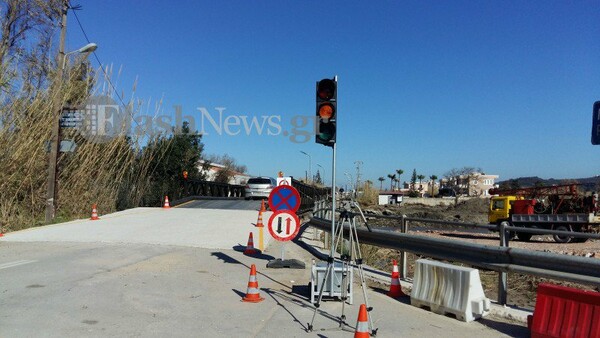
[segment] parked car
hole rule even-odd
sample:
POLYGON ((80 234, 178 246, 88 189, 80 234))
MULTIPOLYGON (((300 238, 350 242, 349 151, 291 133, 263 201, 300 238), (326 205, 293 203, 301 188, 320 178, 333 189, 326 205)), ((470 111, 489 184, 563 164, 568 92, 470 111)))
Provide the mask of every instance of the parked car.
POLYGON ((246 184, 245 189, 245 199, 262 198, 268 198, 273 188, 275 188, 277 184, 275 179, 270 177, 255 177, 249 179, 246 184))

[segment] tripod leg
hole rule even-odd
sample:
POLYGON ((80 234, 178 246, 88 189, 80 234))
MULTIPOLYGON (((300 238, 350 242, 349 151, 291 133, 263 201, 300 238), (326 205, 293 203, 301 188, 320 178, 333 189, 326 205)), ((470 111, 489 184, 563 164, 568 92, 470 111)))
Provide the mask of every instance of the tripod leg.
MULTIPOLYGON (((332 272, 334 265, 334 261, 333 257, 329 257, 328 259, 328 263, 324 278, 322 282, 319 290, 319 294, 317 298, 317 303, 313 304, 315 308, 313 314, 311 322, 307 324, 307 328, 308 332, 312 332, 315 318, 322 299, 325 284, 328 278, 332 272)), ((318 277, 318 273, 317 271, 317 275, 318 277)))
MULTIPOLYGON (((368 300, 367 291, 367 286, 366 286, 364 270, 362 265, 363 263, 362 254, 360 249, 360 245, 358 239, 358 235, 356 231, 356 224, 354 218, 351 228, 354 228, 354 231, 351 231, 351 235, 354 242, 356 246, 356 255, 355 262, 357 266, 360 279, 361 283, 361 286, 366 307, 369 313, 372 309, 369 304, 368 300)), ((372 317, 370 314, 368 315, 369 327, 372 336, 376 336, 378 329, 374 329, 373 324, 372 317)))

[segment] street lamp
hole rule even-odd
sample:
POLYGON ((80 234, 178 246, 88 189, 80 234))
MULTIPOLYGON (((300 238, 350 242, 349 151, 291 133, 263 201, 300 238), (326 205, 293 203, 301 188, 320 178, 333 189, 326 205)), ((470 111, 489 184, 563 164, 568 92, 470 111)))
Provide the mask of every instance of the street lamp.
MULTIPOLYGON (((308 175, 311 179, 311 183, 312 182, 312 178, 311 165, 311 155, 303 151, 300 151, 302 154, 307 155, 309 160, 308 175)), ((307 182, 308 184, 308 180, 307 178, 307 182)))
MULTIPOLYGON (((46 223, 50 223, 54 219, 56 203, 55 198, 57 194, 56 190, 57 166, 60 143, 60 119, 63 109, 63 105, 61 101, 58 116, 54 122, 52 132, 52 138, 50 144, 50 148, 49 165, 47 183, 47 196, 45 216, 46 223)), ((58 69, 57 76, 58 90, 62 88, 63 77, 67 56, 77 53, 87 53, 95 51, 98 46, 94 43, 90 43, 72 52, 64 53, 64 37, 65 33, 64 30, 61 34, 61 39, 59 55, 62 59, 61 67, 58 69)), ((66 14, 64 14, 63 25, 66 25, 66 14)), ((60 95, 56 95, 57 99, 60 99, 60 95)))
POLYGON ((63 58, 62 69, 63 71, 65 68, 67 56, 77 53, 83 54, 84 53, 89 53, 93 52, 98 48, 97 44, 93 43, 90 43, 82 47, 77 50, 66 53, 63 58))

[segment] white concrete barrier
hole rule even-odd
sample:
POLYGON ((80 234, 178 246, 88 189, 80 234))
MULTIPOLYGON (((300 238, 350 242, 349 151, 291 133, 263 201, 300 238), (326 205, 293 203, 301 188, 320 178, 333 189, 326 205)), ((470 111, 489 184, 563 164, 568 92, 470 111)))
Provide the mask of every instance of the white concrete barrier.
POLYGON ((488 314, 490 307, 490 300, 485 297, 481 283, 479 273, 477 269, 456 266, 449 264, 419 258, 416 263, 411 296, 411 305, 419 307, 428 307, 432 312, 440 314, 454 314, 458 320, 469 322, 488 314))

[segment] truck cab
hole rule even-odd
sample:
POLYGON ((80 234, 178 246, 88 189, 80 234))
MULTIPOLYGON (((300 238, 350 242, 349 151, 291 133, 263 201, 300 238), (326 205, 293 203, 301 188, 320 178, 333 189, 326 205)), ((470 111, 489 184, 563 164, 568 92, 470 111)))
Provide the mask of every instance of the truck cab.
POLYGON ((503 221, 508 221, 510 218, 510 213, 512 204, 515 200, 522 199, 516 196, 495 196, 490 199, 490 205, 488 213, 488 220, 490 224, 497 224, 503 221))

